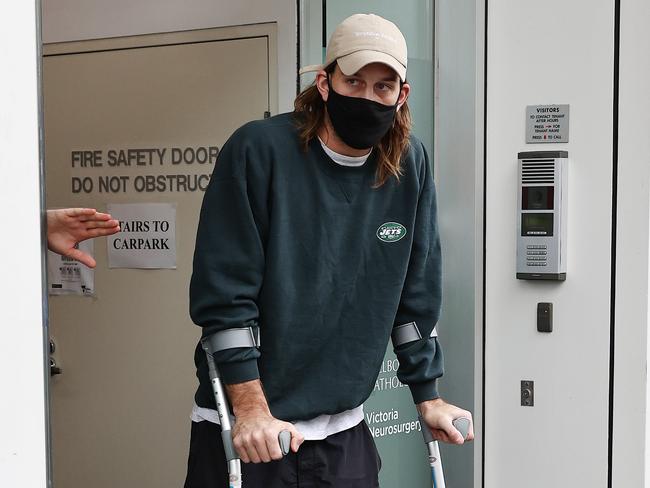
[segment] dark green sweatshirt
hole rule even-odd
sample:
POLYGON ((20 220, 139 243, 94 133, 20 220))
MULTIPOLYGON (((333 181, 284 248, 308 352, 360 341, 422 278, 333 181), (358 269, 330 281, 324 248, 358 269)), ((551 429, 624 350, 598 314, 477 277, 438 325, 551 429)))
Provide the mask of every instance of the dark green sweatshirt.
MULTIPOLYGON (((439 318, 441 299, 441 257, 436 212, 435 190, 430 166, 423 144, 413 137, 402 161, 403 176, 375 189, 375 152, 362 167, 341 167, 326 155, 316 138, 305 152, 300 145, 293 114, 285 114, 249 123, 237 130, 222 148, 203 201, 196 243, 190 291, 190 311, 193 321, 203 328, 203 337, 223 329, 256 324, 260 326, 261 348, 233 349, 214 354, 224 381, 229 384, 261 378, 272 414, 283 420, 306 420, 351 409, 365 401, 372 392, 393 327, 415 321, 423 338, 397 348, 399 380, 409 385, 415 402, 437 398, 436 379, 443 374, 442 353, 436 338, 429 337, 439 318)), ((200 384, 195 399, 199 406, 215 408, 204 353, 198 346, 194 357, 200 384)))

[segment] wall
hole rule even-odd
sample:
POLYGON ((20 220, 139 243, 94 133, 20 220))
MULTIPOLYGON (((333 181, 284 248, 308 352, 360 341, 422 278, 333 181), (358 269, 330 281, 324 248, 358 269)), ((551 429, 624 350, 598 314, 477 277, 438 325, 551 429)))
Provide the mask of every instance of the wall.
POLYGON ((39 140, 38 59, 38 29, 34 2, 21 2, 9 5, 4 2, 0 8, 0 15, 6 20, 0 32, 0 60, 6 73, 12 73, 0 80, 0 147, 0 194, 3 206, 0 252, 4 259, 2 298, 0 302, 0 356, 3 368, 2 389, 0 404, 0 486, 7 487, 42 488, 46 486, 47 474, 44 343, 42 268, 39 140))
POLYGON ((435 162, 444 267, 443 312, 441 319, 441 339, 445 354, 445 375, 441 387, 442 394, 450 402, 472 410, 477 436, 473 444, 460 447, 442 445, 441 450, 449 486, 467 487, 480 485, 481 476, 482 376, 482 296, 483 236, 482 224, 483 190, 483 138, 484 12, 483 3, 472 0, 438 0, 435 5, 436 15, 437 87, 435 113, 435 162))
POLYGON ((618 175, 615 302, 616 316, 614 384, 613 457, 612 486, 650 486, 650 477, 645 473, 648 469, 647 453, 648 403, 647 370, 648 346, 648 274, 650 167, 650 98, 647 93, 650 82, 650 59, 646 51, 650 43, 650 33, 647 28, 647 22, 650 17, 650 3, 646 0, 622 0, 620 15, 620 59, 618 121, 618 175))
POLYGON ((296 91, 296 2, 284 0, 239 0, 235 2, 224 0, 199 0, 192 2, 180 2, 176 0, 116 0, 109 2, 97 0, 62 0, 43 3, 43 39, 45 43, 158 33, 276 21, 278 25, 278 66, 279 108, 281 112, 291 110, 296 91))
POLYGON ((610 350, 612 203, 613 186, 614 0, 565 1, 489 0, 487 42, 486 262, 485 434, 485 488, 521 486, 524 479, 526 488, 553 486, 607 487, 608 449, 610 350), (566 282, 528 282, 515 279, 517 172, 517 152, 528 150, 561 150, 569 150, 568 267, 566 282), (525 145, 525 105, 570 103, 570 143, 525 145), (554 302, 554 333, 537 333, 535 322, 537 301, 554 302), (520 380, 535 380, 535 407, 520 407, 520 380))

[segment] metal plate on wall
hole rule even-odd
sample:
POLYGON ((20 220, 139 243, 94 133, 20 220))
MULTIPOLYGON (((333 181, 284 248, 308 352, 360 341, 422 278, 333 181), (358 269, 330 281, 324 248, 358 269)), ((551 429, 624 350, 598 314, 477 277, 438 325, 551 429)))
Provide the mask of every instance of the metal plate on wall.
POLYGON ((569 104, 562 104, 560 105, 530 105, 526 107, 526 143, 567 143, 569 140, 569 104))

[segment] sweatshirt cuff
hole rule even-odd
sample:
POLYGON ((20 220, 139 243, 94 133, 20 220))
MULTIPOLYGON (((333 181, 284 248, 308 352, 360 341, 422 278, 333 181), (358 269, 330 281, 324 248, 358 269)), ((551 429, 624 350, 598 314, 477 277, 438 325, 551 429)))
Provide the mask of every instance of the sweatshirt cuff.
POLYGON ((260 378, 257 361, 257 358, 240 361, 219 363, 218 366, 220 376, 225 384, 234 384, 246 382, 260 378))
POLYGON ((415 405, 424 401, 436 399, 440 396, 437 389, 437 378, 426 382, 410 384, 408 385, 410 389, 415 405))

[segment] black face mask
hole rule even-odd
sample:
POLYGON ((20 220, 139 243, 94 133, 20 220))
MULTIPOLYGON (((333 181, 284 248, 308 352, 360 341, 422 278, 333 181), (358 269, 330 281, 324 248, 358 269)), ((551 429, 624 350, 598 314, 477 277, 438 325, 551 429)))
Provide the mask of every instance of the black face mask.
POLYGON ((388 131, 392 127, 397 109, 397 102, 393 105, 385 105, 368 99, 344 96, 335 92, 328 76, 329 93, 326 105, 330 119, 334 129, 341 140, 351 147, 357 149, 367 149, 375 146, 388 131))

